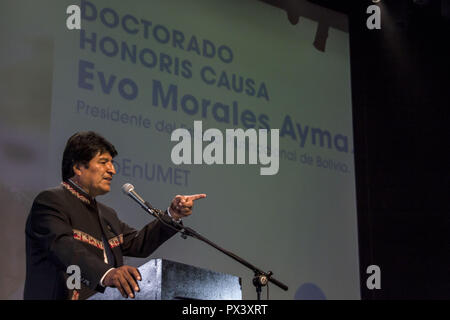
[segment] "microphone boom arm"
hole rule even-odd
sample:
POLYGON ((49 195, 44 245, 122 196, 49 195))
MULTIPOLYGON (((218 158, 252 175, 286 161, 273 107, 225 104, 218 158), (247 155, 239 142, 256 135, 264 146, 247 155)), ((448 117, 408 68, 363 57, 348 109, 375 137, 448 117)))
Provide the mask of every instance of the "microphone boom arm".
POLYGON ((237 255, 219 246, 210 240, 200 234, 193 229, 185 226, 171 219, 166 219, 169 221, 165 221, 164 216, 166 216, 164 212, 158 209, 153 208, 151 204, 141 198, 138 194, 134 192, 134 187, 129 184, 125 184, 121 189, 134 200, 148 213, 159 220, 163 224, 167 225, 181 234, 185 240, 188 236, 199 240, 207 244, 228 256, 253 271, 254 275, 253 283, 256 288, 258 301, 260 299, 261 291, 261 287, 267 285, 268 282, 271 282, 280 288, 287 291, 289 287, 272 277, 272 271, 265 272, 255 266, 237 255))
POLYGON ((265 279, 259 279, 261 287, 267 284, 267 281, 271 282, 280 288, 286 291, 288 290, 288 286, 279 281, 272 277, 273 272, 265 272, 255 266, 239 256, 219 246, 205 237, 201 235, 191 228, 187 227, 183 227, 183 229, 179 231, 185 235, 190 236, 199 240, 211 246, 245 266, 254 272, 255 277, 260 278, 267 278, 265 279))

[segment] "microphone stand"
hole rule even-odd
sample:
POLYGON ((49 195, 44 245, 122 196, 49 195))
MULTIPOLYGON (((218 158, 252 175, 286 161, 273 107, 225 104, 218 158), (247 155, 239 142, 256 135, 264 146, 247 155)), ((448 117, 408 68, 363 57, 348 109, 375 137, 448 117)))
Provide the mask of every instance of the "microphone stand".
POLYGON ((265 272, 233 253, 219 246, 194 230, 181 224, 176 222, 169 218, 168 221, 164 221, 165 212, 154 208, 145 200, 144 205, 140 204, 143 209, 163 223, 170 225, 178 231, 185 240, 188 236, 195 238, 211 246, 250 269, 254 273, 253 284, 255 287, 257 295, 257 300, 261 300, 261 295, 262 287, 267 285, 269 281, 287 292, 288 288, 289 287, 272 277, 273 273, 272 271, 265 272))

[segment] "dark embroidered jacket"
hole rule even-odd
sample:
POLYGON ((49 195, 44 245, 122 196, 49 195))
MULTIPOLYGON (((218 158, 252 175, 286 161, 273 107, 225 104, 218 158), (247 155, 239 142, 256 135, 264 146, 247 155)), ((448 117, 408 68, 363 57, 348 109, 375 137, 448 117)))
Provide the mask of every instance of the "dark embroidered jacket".
MULTIPOLYGON (((148 224, 142 230, 137 231, 118 219, 116 212, 111 208, 91 198, 67 180, 59 187, 41 192, 35 199, 26 223, 26 277, 24 293, 24 299, 69 299, 73 293, 67 287, 66 281, 68 276, 66 272, 69 265, 76 265, 80 267, 82 280, 80 293, 80 299, 84 299, 97 292, 103 292, 105 288, 100 285, 100 279, 109 268, 123 266, 123 256, 147 257, 176 232, 156 220, 148 224), (105 262, 104 242, 108 244, 113 255, 114 265, 110 265, 105 262), (107 242, 101 241, 104 234, 107 242)), ((166 215, 164 220, 171 221, 166 215)))

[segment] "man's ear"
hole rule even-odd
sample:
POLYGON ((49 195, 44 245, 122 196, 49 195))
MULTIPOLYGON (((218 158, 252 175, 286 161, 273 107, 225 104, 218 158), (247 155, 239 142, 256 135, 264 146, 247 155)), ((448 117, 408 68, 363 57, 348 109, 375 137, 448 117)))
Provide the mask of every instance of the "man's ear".
POLYGON ((81 166, 83 166, 79 163, 77 163, 73 165, 73 171, 75 175, 76 176, 80 176, 82 172, 81 170, 81 166))

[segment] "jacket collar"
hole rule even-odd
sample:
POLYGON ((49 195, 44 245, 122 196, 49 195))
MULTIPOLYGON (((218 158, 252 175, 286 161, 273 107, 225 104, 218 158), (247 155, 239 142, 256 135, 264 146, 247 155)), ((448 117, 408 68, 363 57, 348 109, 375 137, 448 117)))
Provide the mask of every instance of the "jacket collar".
POLYGON ((76 197, 81 201, 87 204, 94 205, 96 204, 96 202, 94 198, 93 198, 88 194, 78 185, 76 183, 69 179, 65 180, 66 181, 61 182, 62 187, 63 187, 76 197))

